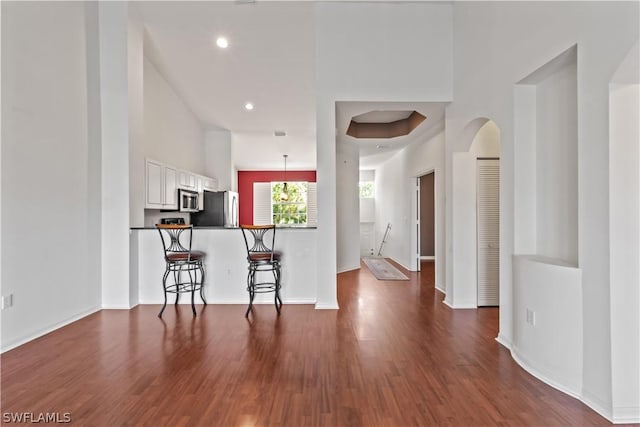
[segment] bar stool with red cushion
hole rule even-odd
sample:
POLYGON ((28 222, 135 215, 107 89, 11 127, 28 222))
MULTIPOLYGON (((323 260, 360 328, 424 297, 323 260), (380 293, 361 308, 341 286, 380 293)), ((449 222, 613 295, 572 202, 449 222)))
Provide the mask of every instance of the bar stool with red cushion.
POLYGON ((282 253, 274 250, 275 236, 275 225, 240 225, 241 231, 242 230, 247 252, 247 260, 249 264, 248 268, 247 289, 250 299, 245 315, 246 318, 252 310, 252 306, 256 293, 260 293, 275 292, 275 306, 279 316, 282 303, 280 296, 281 259, 282 253), (273 281, 257 281, 256 276, 264 272, 271 272, 273 276, 273 281))
POLYGON ((167 293, 176 293, 175 305, 178 304, 180 294, 190 292, 193 315, 196 316, 195 303, 195 292, 199 291, 202 301, 206 306, 207 302, 204 297, 204 281, 205 273, 203 263, 205 256, 204 252, 192 250, 193 226, 182 224, 156 224, 162 241, 165 256, 166 268, 163 278, 164 304, 157 317, 161 317, 167 303, 167 293), (173 272, 173 285, 166 281, 173 272), (188 274, 188 280, 182 274, 188 274), (198 281, 198 272, 201 276, 198 281))

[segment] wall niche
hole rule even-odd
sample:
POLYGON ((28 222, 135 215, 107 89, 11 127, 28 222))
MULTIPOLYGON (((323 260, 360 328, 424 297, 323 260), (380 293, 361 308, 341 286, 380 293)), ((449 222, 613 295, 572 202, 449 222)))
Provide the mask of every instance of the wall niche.
POLYGON ((577 105, 577 46, 574 45, 518 82, 515 89, 515 127, 516 253, 538 255, 574 267, 578 267, 578 148, 577 105))

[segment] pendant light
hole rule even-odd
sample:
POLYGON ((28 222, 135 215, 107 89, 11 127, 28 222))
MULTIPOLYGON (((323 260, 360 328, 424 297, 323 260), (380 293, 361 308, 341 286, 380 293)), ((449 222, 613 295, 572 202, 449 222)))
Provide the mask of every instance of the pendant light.
POLYGON ((280 195, 280 200, 284 202, 288 200, 289 196, 288 195, 288 185, 286 181, 287 181, 287 160, 288 156, 289 155, 285 154, 283 155, 284 161, 284 183, 282 191, 280 195))

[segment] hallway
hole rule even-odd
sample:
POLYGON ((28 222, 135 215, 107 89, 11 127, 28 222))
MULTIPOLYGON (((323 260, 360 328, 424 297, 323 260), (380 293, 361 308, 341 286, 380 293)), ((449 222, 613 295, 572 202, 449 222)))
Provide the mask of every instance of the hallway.
POLYGON ((419 425, 476 426, 480 425, 581 426, 609 425, 607 421, 578 401, 552 389, 521 370, 496 340, 499 310, 492 308, 453 311, 441 302, 443 295, 433 289, 433 262, 426 261, 420 274, 404 271, 411 281, 378 282, 365 267, 338 276, 340 310, 314 310, 312 305, 285 305, 279 319, 272 305, 258 305, 250 323, 243 316, 245 306, 221 305, 198 306, 198 317, 192 318, 189 305, 167 307, 162 321, 156 317, 159 306, 139 306, 131 310, 104 310, 2 355, 2 413, 70 413, 71 425, 88 426, 148 425, 289 426, 400 426, 419 425))

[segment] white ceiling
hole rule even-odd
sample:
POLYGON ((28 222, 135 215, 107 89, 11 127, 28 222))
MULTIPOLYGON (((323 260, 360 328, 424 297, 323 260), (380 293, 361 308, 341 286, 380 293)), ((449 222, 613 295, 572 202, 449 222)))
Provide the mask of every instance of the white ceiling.
POLYGON ((369 112, 359 115, 352 117, 352 121, 359 123, 390 123, 396 121, 402 120, 408 118, 412 114, 413 110, 401 111, 403 110, 370 110, 369 112))
MULTIPOLYGON (((225 129, 231 132, 234 165, 240 170, 254 169, 258 170, 281 169, 283 165, 282 154, 289 154, 288 169, 316 169, 316 142, 315 19, 313 2, 259 2, 247 4, 217 1, 176 2, 169 1, 135 3, 145 25, 145 56, 152 61, 207 129, 225 129), (218 36, 227 36, 230 46, 225 50, 216 47, 215 41, 218 36), (243 106, 249 101, 256 105, 253 111, 246 111, 243 106), (275 137, 273 131, 286 131, 286 137, 275 137)), ((338 140, 345 136, 346 128, 352 116, 376 110, 415 110, 428 117, 410 136, 384 140, 385 149, 375 149, 376 140, 358 140, 362 155, 361 166, 379 162, 407 144, 410 139, 436 126, 436 120, 444 118, 444 105, 439 103, 355 103, 341 102, 337 107, 338 140)))

